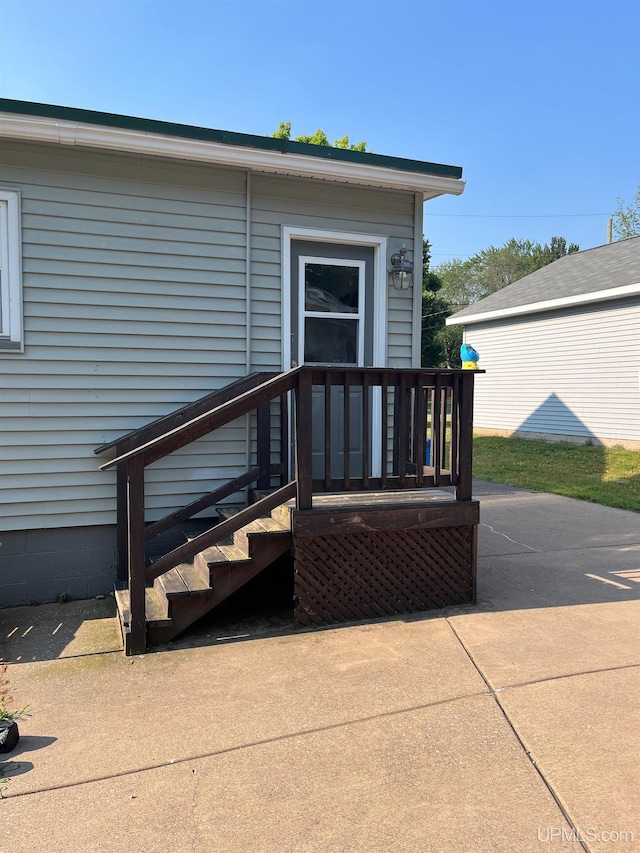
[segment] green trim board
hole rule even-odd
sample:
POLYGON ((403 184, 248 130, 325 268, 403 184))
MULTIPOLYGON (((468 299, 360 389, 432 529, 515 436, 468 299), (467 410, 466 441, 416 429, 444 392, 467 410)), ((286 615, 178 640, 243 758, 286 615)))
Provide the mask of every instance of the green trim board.
POLYGON ((219 143, 229 145, 290 153, 379 167, 397 169, 411 172, 448 177, 458 179, 462 177, 461 167, 324 146, 250 134, 240 133, 84 109, 31 102, 4 98, 0 98, 0 112, 62 120, 182 138, 219 143))

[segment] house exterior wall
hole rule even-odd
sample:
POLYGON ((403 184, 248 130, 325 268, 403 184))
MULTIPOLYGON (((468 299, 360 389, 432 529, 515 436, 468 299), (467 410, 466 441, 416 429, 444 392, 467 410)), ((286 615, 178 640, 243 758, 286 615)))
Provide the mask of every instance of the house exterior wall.
MULTIPOLYGON (((356 232, 389 237, 390 244, 398 248, 404 243, 412 251, 414 230, 414 196, 409 193, 359 188, 265 175, 252 175, 252 331, 253 363, 257 369, 280 368, 282 346, 280 328, 281 298, 281 225, 332 231, 356 232)), ((395 291, 387 285, 387 367, 412 367, 412 302, 410 293, 395 291)))
MULTIPOLYGON (((247 268, 251 274, 250 370, 281 370, 281 224, 385 235, 413 247, 414 196, 410 193, 369 190, 277 176, 251 175, 250 257, 247 264, 247 175, 244 170, 4 141, 0 148, 2 166, 1 185, 21 189, 25 353, 0 353, 0 390, 3 402, 0 530, 9 531, 101 527, 115 522, 115 473, 99 471, 94 449, 247 373, 247 268)), ((246 425, 240 421, 217 433, 215 445, 204 439, 148 469, 148 520, 155 520, 246 469, 246 425)), ((411 366, 412 299, 388 289, 388 365, 411 366)))
POLYGON ((594 440, 605 444, 622 443, 631 447, 640 444, 640 364, 637 347, 637 338, 640 325, 640 300, 636 297, 583 307, 471 325, 465 328, 465 341, 472 344, 480 353, 480 367, 488 372, 476 382, 474 409, 474 428, 481 430, 594 440))
MULTIPOLYGON (((2 425, 2 527, 6 530, 56 528, 114 523, 114 474, 100 472, 92 449, 245 373, 245 271, 245 173, 151 162, 133 158, 6 144, 3 154, 2 184, 19 187, 22 195, 23 300, 25 323, 25 353, 1 355, 1 386, 5 412, 2 425)), ((175 504, 175 489, 185 501, 201 493, 201 486, 218 476, 231 476, 245 458, 239 444, 245 431, 230 427, 222 439, 222 463, 211 459, 205 441, 186 449, 190 468, 185 478, 178 455, 149 471, 148 504, 151 519, 175 504)))

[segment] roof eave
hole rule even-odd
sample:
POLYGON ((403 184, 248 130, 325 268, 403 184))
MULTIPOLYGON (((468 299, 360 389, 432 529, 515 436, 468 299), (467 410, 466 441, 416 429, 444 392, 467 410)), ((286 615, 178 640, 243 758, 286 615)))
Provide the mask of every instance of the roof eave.
POLYGON ((575 306, 624 298, 628 296, 640 295, 640 282, 627 285, 566 297, 543 301, 473 314, 466 316, 458 314, 452 315, 446 319, 446 325, 469 325, 554 310, 575 306))
POLYGON ((363 163, 321 158, 289 151, 269 150, 214 141, 180 137, 167 134, 87 123, 57 118, 2 112, 0 116, 0 137, 86 148, 91 148, 223 165, 270 173, 421 193, 424 200, 447 194, 461 195, 466 183, 458 178, 363 163))

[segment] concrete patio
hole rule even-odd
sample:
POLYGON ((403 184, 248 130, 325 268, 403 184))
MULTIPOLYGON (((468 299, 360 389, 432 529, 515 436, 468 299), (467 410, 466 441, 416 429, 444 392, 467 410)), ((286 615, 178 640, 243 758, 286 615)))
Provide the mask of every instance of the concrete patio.
POLYGON ((176 642, 142 657, 124 658, 111 599, 0 611, 0 659, 6 663, 13 704, 32 706, 17 749, 3 760, 2 851, 140 851, 144 853, 376 853, 384 851, 474 853, 555 850, 640 850, 640 515, 563 498, 479 482, 474 492, 481 500, 477 605, 447 611, 304 633, 291 632, 284 612, 212 614, 176 642))

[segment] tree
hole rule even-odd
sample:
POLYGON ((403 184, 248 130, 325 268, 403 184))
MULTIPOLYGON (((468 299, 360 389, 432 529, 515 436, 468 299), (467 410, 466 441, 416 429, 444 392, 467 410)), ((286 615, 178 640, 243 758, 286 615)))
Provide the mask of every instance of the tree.
POLYGON ((422 278, 422 323, 421 346, 421 366, 426 367, 433 367, 439 365, 443 359, 442 345, 439 337, 442 330, 445 326, 445 318, 452 312, 445 300, 438 296, 442 283, 440 277, 430 270, 430 254, 431 248, 428 240, 423 237, 422 278))
MULTIPOLYGON (((319 129, 312 135, 302 135, 294 137, 293 141, 311 144, 363 152, 367 150, 365 140, 355 144, 350 144, 348 135, 334 141, 332 147, 325 132, 319 129)), ((291 137, 291 122, 280 122, 278 129, 272 136, 276 138, 289 140, 291 137)))
POLYGON ((459 347, 462 342, 462 326, 446 326, 446 317, 513 283, 521 278, 563 256, 579 251, 579 246, 574 243, 567 244, 565 237, 552 237, 549 243, 544 245, 528 240, 509 239, 502 247, 490 246, 466 260, 454 259, 439 265, 429 276, 434 276, 440 283, 436 296, 430 296, 423 284, 423 336, 422 340, 423 366, 460 367, 459 347), (435 317, 436 312, 442 319, 440 323, 435 317))
POLYGON ((441 265, 435 270, 443 282, 442 293, 454 310, 458 310, 483 298, 513 283, 534 271, 563 256, 579 251, 579 246, 574 243, 567 244, 565 237, 552 237, 549 244, 542 245, 533 241, 513 238, 500 247, 491 246, 477 253, 466 261, 456 259, 441 265))
POLYGON ((640 236, 640 185, 638 185, 633 202, 625 208, 622 198, 617 199, 618 208, 613 215, 613 232, 616 241, 630 237, 636 236, 640 236))
POLYGON ((579 245, 575 243, 571 243, 567 246, 565 237, 552 237, 549 244, 542 247, 538 244, 535 244, 532 257, 535 270, 562 257, 579 251, 579 245))

